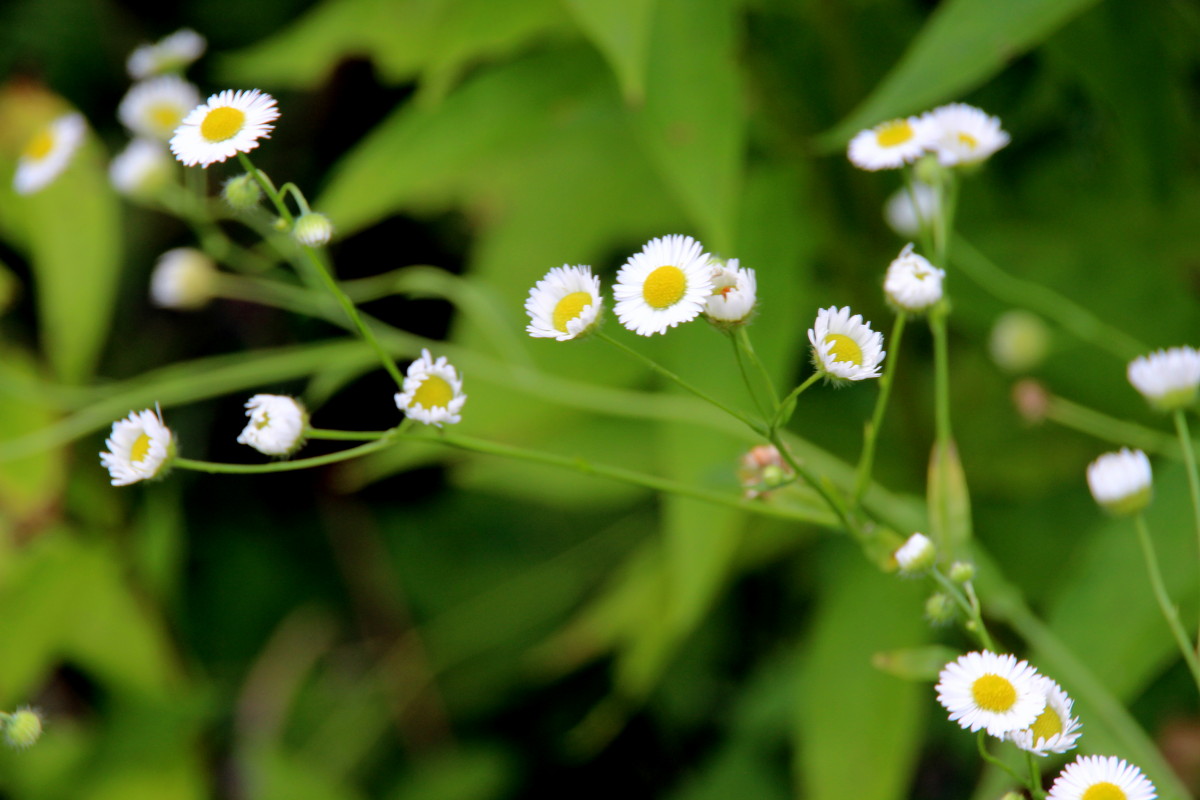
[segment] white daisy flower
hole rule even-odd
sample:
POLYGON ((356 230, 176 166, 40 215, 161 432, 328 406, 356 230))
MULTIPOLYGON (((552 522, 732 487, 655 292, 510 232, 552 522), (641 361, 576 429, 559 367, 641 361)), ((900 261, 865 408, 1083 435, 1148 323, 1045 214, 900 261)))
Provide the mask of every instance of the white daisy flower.
POLYGON ((177 159, 188 166, 200 165, 204 167, 258 147, 258 138, 268 138, 274 126, 270 124, 280 116, 275 99, 269 95, 256 89, 247 91, 226 90, 209 97, 207 102, 190 111, 176 130, 170 141, 170 147, 177 159))
POLYGON ((921 533, 913 533, 900 548, 895 551, 894 557, 902 574, 911 575, 922 573, 933 565, 936 555, 935 547, 930 539, 921 533))
POLYGON ((106 443, 108 451, 100 453, 100 463, 110 471, 112 486, 122 486, 157 477, 163 474, 175 450, 173 435, 170 429, 166 427, 158 413, 147 409, 139 412, 131 412, 128 418, 115 422, 106 443))
POLYGON ((250 398, 245 405, 250 420, 237 439, 238 443, 249 445, 263 454, 271 456, 286 456, 296 451, 303 444, 308 426, 308 414, 303 405, 293 397, 281 395, 259 394, 250 398))
POLYGON ((85 118, 77 112, 70 112, 55 119, 39 131, 25 146, 18 158, 13 180, 13 188, 18 194, 25 195, 32 194, 44 188, 52 182, 67 168, 78 147, 82 144, 86 130, 85 118))
POLYGON ((1032 725, 1026 728, 1009 732, 1006 737, 1019 748, 1041 756, 1051 753, 1064 753, 1074 748, 1079 735, 1080 724, 1077 717, 1072 716, 1073 701, 1055 681, 1044 676, 1038 676, 1039 688, 1046 698, 1045 708, 1032 725))
POLYGON ((937 155, 939 162, 944 166, 975 163, 985 159, 1009 143, 1010 136, 1001 129, 999 119, 967 104, 955 103, 934 109, 923 116, 928 128, 928 148, 937 155))
POLYGON ((1135 514, 1147 506, 1151 498, 1152 475, 1150 462, 1143 451, 1123 448, 1118 452, 1111 452, 1103 455, 1088 465, 1087 478, 1090 490, 1096 502, 1110 512, 1117 515, 1135 514))
POLYGON ((727 260, 724 265, 714 262, 712 279, 713 283, 712 294, 707 298, 704 312, 709 319, 717 323, 734 324, 746 322, 754 309, 757 301, 756 275, 753 269, 740 267, 737 258, 727 260))
POLYGON ((454 424, 461 421, 460 412, 467 398, 462 392, 462 382, 457 372, 443 355, 435 362, 427 349, 423 349, 421 357, 409 366, 401 391, 395 395, 395 401, 399 409, 409 417, 424 423, 440 427, 444 424, 454 424))
POLYGON ((132 52, 127 61, 128 73, 137 81, 163 73, 182 70, 199 58, 206 48, 206 40, 192 29, 181 29, 156 43, 139 46, 132 52))
POLYGON ((848 158, 856 166, 865 170, 873 171, 900 167, 917 159, 925 152, 928 143, 927 122, 921 117, 907 117, 882 123, 872 128, 864 130, 855 135, 848 145, 848 158))
POLYGON ((196 249, 183 247, 170 250, 162 254, 157 261, 150 280, 150 296, 156 306, 181 310, 196 310, 206 305, 213 297, 218 274, 215 263, 204 253, 196 249))
POLYGON ((942 282, 945 276, 945 271, 935 267, 924 257, 913 252, 913 243, 904 247, 898 256, 891 263, 886 274, 884 285, 885 294, 890 303, 899 308, 911 312, 923 312, 941 300, 943 295, 942 282))
POLYGON ((592 275, 590 267, 585 265, 571 266, 564 264, 549 271, 531 291, 523 307, 531 319, 525 330, 534 338, 554 338, 560 342, 578 338, 590 332, 597 325, 603 306, 599 279, 592 275))
POLYGON ((1166 411, 1187 407, 1195 402, 1200 381, 1200 352, 1188 345, 1153 352, 1146 356, 1140 356, 1128 365, 1127 375, 1130 382, 1155 408, 1166 411))
POLYGON ((872 331, 869 324, 863 322, 861 315, 850 316, 850 307, 820 309, 814 327, 808 330, 808 337, 813 349, 814 366, 829 378, 856 381, 880 376, 880 364, 886 354, 882 349, 883 339, 880 333, 872 331))
POLYGON ((326 245, 331 240, 334 228, 329 218, 322 214, 310 211, 302 214, 296 221, 293 228, 293 236, 302 244, 309 247, 320 247, 326 245))
POLYGON ((163 75, 133 85, 121 101, 117 111, 119 120, 136 135, 165 142, 171 139, 174 133, 186 115, 200 104, 199 90, 192 84, 176 75, 163 75))
POLYGON ((923 225, 928 227, 939 210, 939 197, 935 188, 921 181, 913 180, 911 184, 911 190, 906 186, 899 189, 891 195, 884 207, 884 218, 888 225, 899 235, 906 238, 917 237, 920 233, 923 225))
POLYGON ((642 336, 651 336, 693 319, 703 311, 708 298, 712 293, 712 271, 709 265, 710 257, 693 238, 681 235, 672 235, 651 240, 619 270, 614 288, 615 311, 622 324, 628 329, 642 336))
POLYGON ((1114 756, 1093 756, 1081 756, 1066 766, 1054 782, 1045 800, 1154 800, 1157 796, 1155 787, 1136 766, 1114 756))
POLYGON ((134 197, 151 197, 158 193, 171 180, 174 163, 164 144, 152 140, 139 138, 131 141, 127 147, 111 161, 109 171, 110 181, 117 190, 123 194, 134 197))
POLYGON ((1039 688, 1037 671, 1025 661, 1019 661, 1011 654, 1002 655, 984 651, 967 653, 944 667, 939 676, 938 700, 950 713, 949 719, 972 732, 985 729, 990 736, 1003 737, 1007 732, 1029 728, 1044 710, 1046 698, 1039 688))

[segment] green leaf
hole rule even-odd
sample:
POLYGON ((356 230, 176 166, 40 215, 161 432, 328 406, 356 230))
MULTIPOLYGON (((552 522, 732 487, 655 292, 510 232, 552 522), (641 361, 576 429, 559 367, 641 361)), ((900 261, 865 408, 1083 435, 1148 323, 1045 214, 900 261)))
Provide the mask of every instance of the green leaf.
POLYGON ((568 9, 573 13, 579 26, 608 60, 619 82, 626 101, 635 105, 640 104, 644 97, 650 30, 658 0, 563 0, 568 9))
POLYGON ((819 137, 818 144, 823 150, 833 150, 844 145, 855 132, 892 118, 922 111, 941 102, 952 100, 981 85, 1006 67, 1012 60, 1040 43, 1060 27, 1095 4, 1096 0, 1011 0, 1002 4, 984 0, 949 0, 940 5, 897 64, 868 97, 839 124, 819 137))

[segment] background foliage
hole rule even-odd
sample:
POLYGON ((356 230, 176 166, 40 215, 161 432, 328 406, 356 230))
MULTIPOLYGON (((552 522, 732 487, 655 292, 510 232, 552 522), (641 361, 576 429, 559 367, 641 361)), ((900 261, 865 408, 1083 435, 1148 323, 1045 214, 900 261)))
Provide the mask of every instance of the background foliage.
MULTIPOLYGON (((0 250, 7 304, 0 361, 0 708, 34 702, 48 714, 47 736, 30 752, 0 754, 2 791, 18 798, 509 798, 546 792, 671 798, 965 797, 978 778, 972 742, 944 719, 921 669, 882 654, 931 642, 964 647, 956 633, 930 631, 921 618, 922 586, 886 575, 852 543, 821 530, 613 484, 592 476, 440 449, 406 450, 326 470, 261 477, 175 475, 160 483, 115 491, 95 461, 109 423, 159 401, 189 456, 240 462, 241 402, 255 390, 302 393, 323 427, 379 429, 396 423, 393 390, 366 350, 323 323, 230 301, 187 316, 150 307, 144 286, 154 257, 190 237, 173 219, 122 203, 105 183, 106 158, 124 144, 114 108, 128 86, 123 59, 134 46, 188 24, 209 38, 211 52, 190 74, 204 91, 258 87, 279 97, 283 118, 255 161, 278 181, 295 180, 339 226, 332 257, 346 280, 414 264, 437 265, 366 309, 413 334, 395 347, 409 358, 432 338, 466 376, 465 433, 733 491, 737 456, 754 441, 597 342, 562 344, 526 338, 521 303, 538 277, 561 263, 591 263, 609 285, 618 265, 650 237, 681 231, 757 270, 763 302, 752 334, 782 383, 807 374, 804 332, 821 306, 849 304, 887 331, 881 274, 900 246, 879 212, 897 177, 853 171, 843 145, 857 128, 961 98, 1000 116, 1014 141, 964 186, 959 222, 965 238, 1007 273, 998 275, 964 257, 949 267, 954 415, 981 561, 1003 638, 1050 673, 1067 656, 1088 664, 1197 787, 1196 706, 1122 525, 1104 521, 1085 491, 1084 464, 1112 445, 1054 425, 1029 426, 1011 409, 1009 376, 986 356, 990 324, 1013 306, 1049 315, 1053 348, 1035 374, 1058 396, 1166 431, 1124 380, 1124 362, 1144 349, 1196 341, 1200 11, 1181 1, 991 0, 806 2, 783 0, 197 0, 171 6, 110 0, 18 0, 0 9, 0 159, 6 176, 32 124, 72 104, 95 129, 79 164, 51 188, 27 199, 0 191, 0 250), (1126 335, 1060 326, 1065 297, 1126 335)), ((932 429, 932 365, 927 332, 911 327, 880 448, 876 496, 912 531, 925 527, 922 497, 932 429)), ((791 427, 807 459, 840 480, 855 457, 875 387, 807 392, 791 427)), ((744 404, 731 356, 714 332, 697 323, 639 346, 732 404, 744 404)), ((1158 460, 1152 522, 1175 598, 1196 596, 1182 469, 1168 456, 1158 460)), ((1068 685, 1086 722, 1082 749, 1139 758, 1138 743, 1114 739, 1084 687, 1068 685)), ((1167 796, 1174 787, 1161 762, 1142 763, 1167 796)), ((999 794, 985 774, 977 796, 999 794)))

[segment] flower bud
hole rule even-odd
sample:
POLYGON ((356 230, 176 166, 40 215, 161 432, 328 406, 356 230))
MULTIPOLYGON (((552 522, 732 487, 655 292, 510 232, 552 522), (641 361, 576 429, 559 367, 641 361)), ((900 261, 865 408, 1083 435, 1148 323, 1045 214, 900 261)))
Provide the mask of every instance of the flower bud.
POLYGON ((902 575, 911 576, 923 573, 933 565, 936 557, 936 551, 931 539, 920 533, 913 533, 900 548, 895 551, 894 556, 902 575))
POLYGON ((954 561, 949 568, 949 578, 956 583, 964 584, 974 579, 975 573, 975 567, 972 563, 964 561, 954 561))
POLYGON ((1044 361, 1050 346, 1050 331, 1041 318, 1030 312, 1022 310, 1013 310, 1004 313, 996 320, 989 338, 989 352, 995 363, 1003 369, 1011 373, 1024 373, 1036 368, 1044 361))
POLYGON ((229 206, 236 210, 249 210, 258 206, 262 197, 262 190, 253 176, 247 172, 226 181, 222 189, 222 197, 229 206))
POLYGON ((5 741, 11 748, 24 749, 33 745, 39 738, 43 729, 41 717, 37 712, 29 708, 23 708, 5 716, 4 725, 4 735, 5 741))
POLYGON ((306 212, 297 219, 293 231, 293 235, 301 244, 311 247, 319 247, 329 243, 333 233, 333 225, 325 215, 314 212, 306 212))
POLYGON ((926 600, 924 608, 926 618, 932 623, 937 625, 949 623, 953 620, 955 613, 955 607, 950 597, 943 593, 939 592, 933 594, 926 600))

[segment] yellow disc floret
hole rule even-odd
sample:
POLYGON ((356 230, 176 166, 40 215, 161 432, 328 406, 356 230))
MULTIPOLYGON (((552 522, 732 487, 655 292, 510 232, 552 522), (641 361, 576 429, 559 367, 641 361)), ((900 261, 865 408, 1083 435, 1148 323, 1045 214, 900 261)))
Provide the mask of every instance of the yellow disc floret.
POLYGON ((660 309, 668 308, 678 302, 684 295, 687 288, 687 278, 684 272, 678 267, 670 265, 665 265, 654 270, 646 279, 643 285, 643 297, 646 303, 653 308, 660 309))
POLYGON ((561 298, 555 306, 553 313, 553 327, 564 334, 568 332, 568 323, 578 317, 584 308, 592 304, 593 300, 591 293, 581 291, 570 293, 561 298))
POLYGON ((897 119, 883 124, 876 128, 876 141, 880 147, 895 147, 905 143, 912 139, 914 135, 913 128, 906 119, 897 119))
POLYGON ((982 709, 993 712, 1006 712, 1016 703, 1017 697, 1016 689, 1010 681, 997 675, 988 673, 978 678, 972 685, 972 694, 977 705, 982 709))
POLYGON ((1082 796, 1082 800, 1126 800, 1127 796, 1122 789, 1110 782, 1098 782, 1088 787, 1082 796))
POLYGON ((134 442, 130 450, 130 461, 135 463, 143 461, 149 453, 151 445, 151 441, 150 436, 143 431, 134 442))
POLYGON ((44 158, 50 153, 54 146, 55 141, 52 132, 48 129, 44 129, 30 140, 23 151, 23 155, 27 158, 33 160, 38 161, 44 158))
POLYGON ((863 362, 863 354, 859 344, 851 337, 843 334, 831 333, 825 336, 824 341, 833 343, 830 353, 833 361, 847 362, 860 366, 863 362))
POLYGON ((204 118, 200 126, 200 132, 203 138, 210 142, 220 142, 231 138, 239 132, 244 124, 247 115, 241 110, 233 107, 223 106, 211 110, 204 118))
POLYGON ((165 131, 173 131, 182 122, 183 114, 178 106, 168 103, 161 103, 151 106, 147 111, 147 115, 155 127, 165 131))
POLYGON ((1048 705, 1030 728, 1034 744, 1040 740, 1048 741, 1054 736, 1063 732, 1063 721, 1056 711, 1048 705))
POLYGON ((428 375, 414 394, 410 406, 419 405, 427 409, 439 407, 447 408, 454 397, 453 387, 444 379, 435 375, 428 375))

